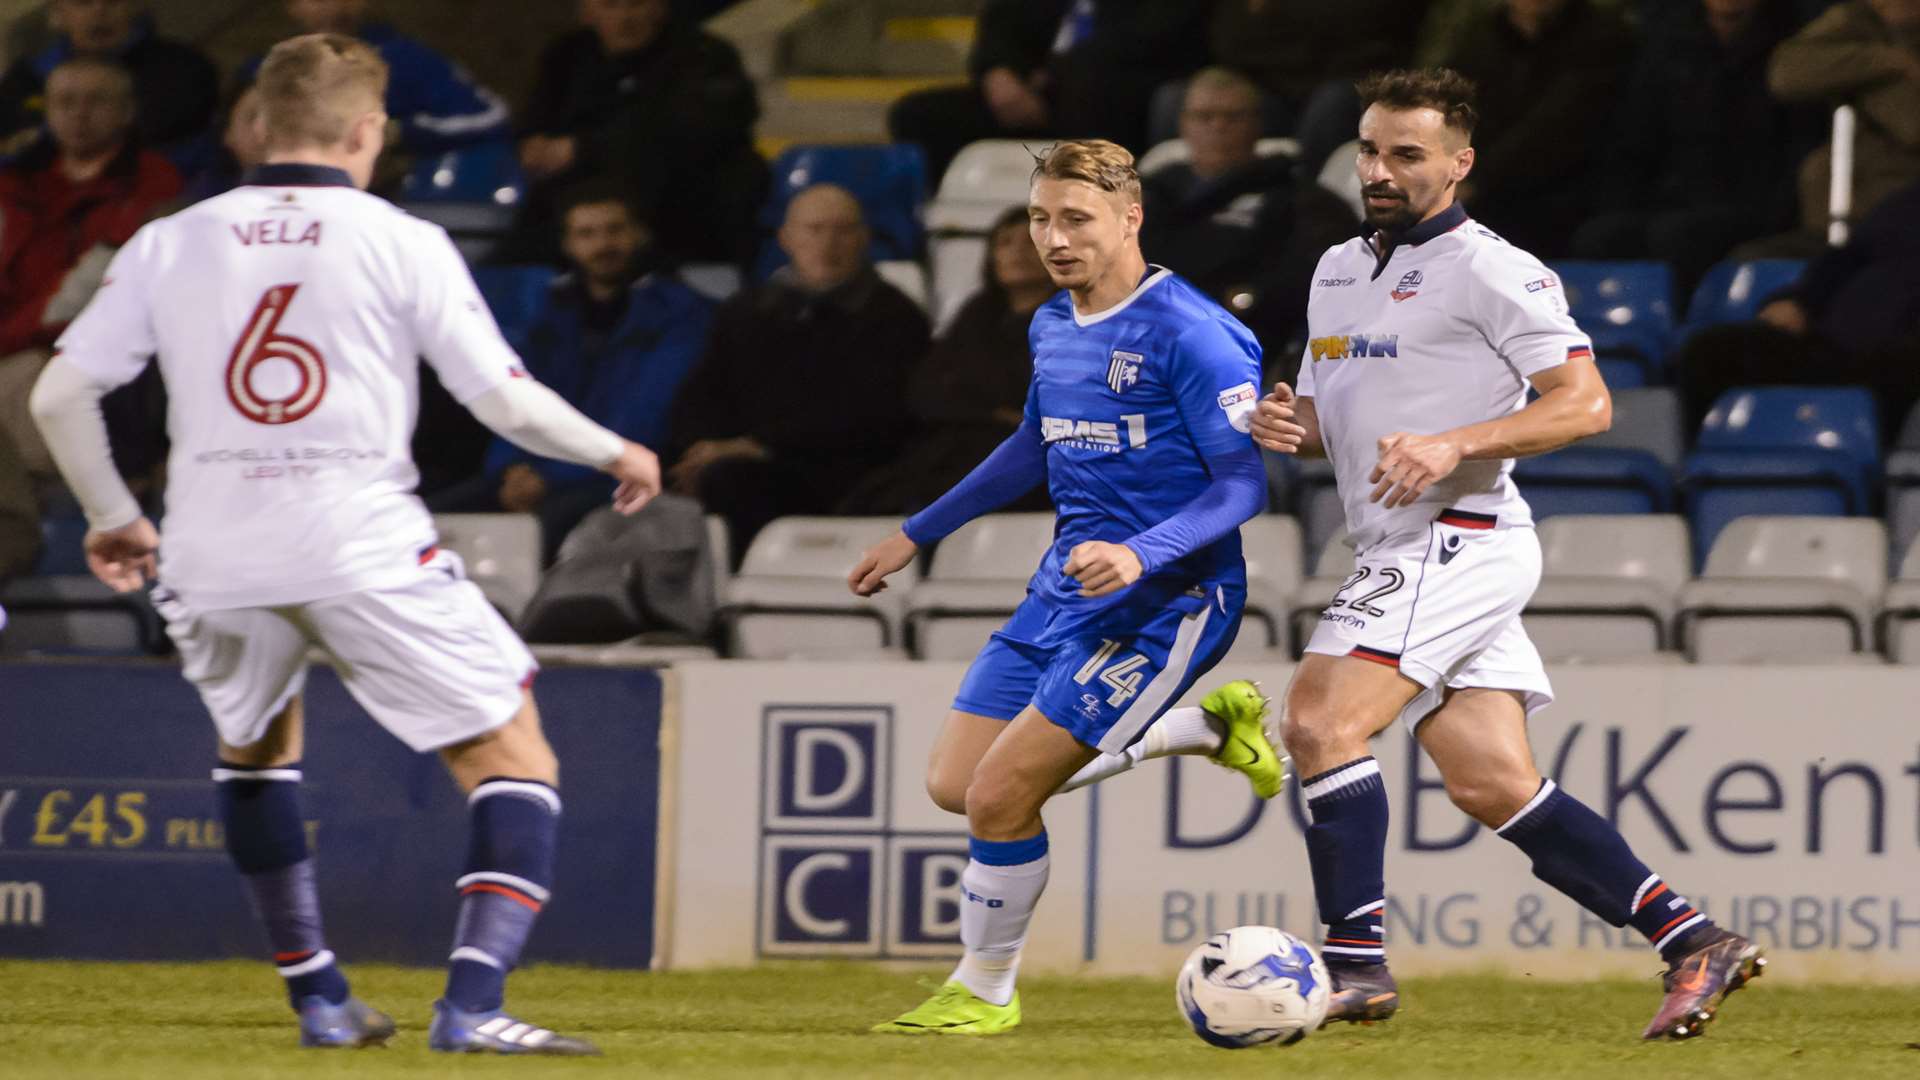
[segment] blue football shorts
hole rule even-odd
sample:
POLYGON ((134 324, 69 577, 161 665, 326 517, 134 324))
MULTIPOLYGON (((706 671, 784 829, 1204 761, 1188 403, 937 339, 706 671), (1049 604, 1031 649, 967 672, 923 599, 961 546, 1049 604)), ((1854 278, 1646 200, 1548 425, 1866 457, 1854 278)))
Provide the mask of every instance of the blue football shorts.
POLYGON ((1169 596, 1166 589, 1143 590, 1139 597, 1088 615, 1031 592, 1003 627, 992 635, 964 676, 952 707, 956 710, 1009 721, 1030 704, 1085 745, 1110 753, 1126 748, 1227 653, 1236 636, 1245 602, 1244 585, 1215 583, 1169 596))

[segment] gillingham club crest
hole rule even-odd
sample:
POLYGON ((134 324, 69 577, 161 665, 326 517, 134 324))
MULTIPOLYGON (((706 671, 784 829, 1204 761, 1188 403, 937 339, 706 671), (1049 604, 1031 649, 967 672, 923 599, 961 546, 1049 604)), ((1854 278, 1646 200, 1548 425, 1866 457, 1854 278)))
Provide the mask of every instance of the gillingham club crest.
POLYGON ((1140 366, 1144 358, 1141 354, 1115 350, 1111 355, 1107 378, 1108 386, 1117 394, 1124 393, 1138 382, 1140 366))

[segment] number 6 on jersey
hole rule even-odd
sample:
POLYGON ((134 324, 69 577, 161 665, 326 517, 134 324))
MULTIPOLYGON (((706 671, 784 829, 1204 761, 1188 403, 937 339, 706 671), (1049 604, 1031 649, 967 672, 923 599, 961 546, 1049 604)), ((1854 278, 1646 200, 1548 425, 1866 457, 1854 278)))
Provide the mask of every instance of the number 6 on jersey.
POLYGON ((294 422, 308 415, 319 404, 326 390, 326 371, 322 355, 313 345, 301 339, 276 333, 277 327, 299 289, 299 284, 283 284, 268 289, 258 302, 234 348, 225 374, 229 400, 242 415, 257 423, 276 425, 294 422), (254 384, 261 367, 272 360, 291 364, 296 378, 290 393, 280 394, 264 393, 254 384))

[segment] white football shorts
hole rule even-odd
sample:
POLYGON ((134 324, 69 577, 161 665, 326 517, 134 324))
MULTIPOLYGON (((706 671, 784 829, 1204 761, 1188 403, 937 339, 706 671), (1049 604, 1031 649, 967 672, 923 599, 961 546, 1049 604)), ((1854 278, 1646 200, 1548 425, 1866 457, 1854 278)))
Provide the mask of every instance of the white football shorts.
POLYGON ((294 605, 195 612, 163 587, 154 591, 155 603, 181 656, 184 676, 196 687, 226 745, 247 746, 264 736, 268 725, 304 687, 310 645, 330 654, 347 689, 375 720, 415 751, 431 751, 470 739, 506 724, 517 712, 537 666, 530 652, 464 573, 464 565, 454 552, 435 548, 422 555, 419 579, 401 588, 359 591, 294 605))
POLYGON ((1444 701, 1447 689, 1488 688, 1520 692, 1528 717, 1551 702, 1553 693, 1538 653, 1524 631, 1520 614, 1541 579, 1541 550, 1531 526, 1504 527, 1491 515, 1446 509, 1421 531, 1389 537, 1356 556, 1356 568, 1331 601, 1306 647, 1306 652, 1358 658, 1392 667, 1427 689, 1402 710, 1401 719, 1411 732, 1444 701))

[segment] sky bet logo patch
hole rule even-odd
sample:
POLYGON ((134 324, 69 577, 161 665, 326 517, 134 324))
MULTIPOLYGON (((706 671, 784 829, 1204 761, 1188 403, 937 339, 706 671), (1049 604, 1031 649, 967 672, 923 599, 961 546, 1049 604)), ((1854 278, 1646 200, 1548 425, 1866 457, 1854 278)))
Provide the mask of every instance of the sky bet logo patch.
POLYGON ((1408 272, 1401 277, 1396 287, 1390 294, 1391 298, 1397 303, 1415 297, 1424 281, 1422 271, 1414 270, 1408 272))

